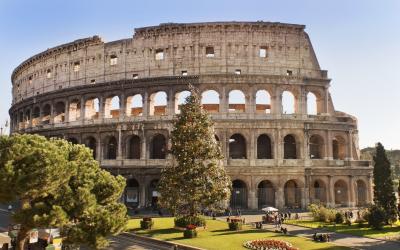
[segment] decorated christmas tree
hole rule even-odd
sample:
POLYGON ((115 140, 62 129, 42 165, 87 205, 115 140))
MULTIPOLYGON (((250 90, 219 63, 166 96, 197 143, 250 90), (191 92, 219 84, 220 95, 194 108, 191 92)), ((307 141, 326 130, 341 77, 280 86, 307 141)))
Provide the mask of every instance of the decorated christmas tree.
POLYGON ((226 202, 229 198, 231 185, 222 163, 223 158, 220 147, 214 136, 213 123, 206 111, 202 108, 197 90, 190 85, 191 95, 187 97, 184 104, 180 106, 180 113, 174 122, 174 128, 171 134, 171 151, 173 158, 172 163, 163 170, 159 185, 160 199, 160 203, 171 211, 175 216, 197 217, 204 208, 210 211, 215 211, 223 209, 226 202))

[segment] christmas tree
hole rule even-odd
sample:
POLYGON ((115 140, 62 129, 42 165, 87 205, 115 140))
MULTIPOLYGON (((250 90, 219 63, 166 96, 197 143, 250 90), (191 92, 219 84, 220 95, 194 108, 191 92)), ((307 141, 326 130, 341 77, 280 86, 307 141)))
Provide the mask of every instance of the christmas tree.
POLYGON ((231 182, 225 171, 222 161, 223 157, 218 143, 215 138, 214 134, 213 123, 207 113, 202 107, 200 101, 198 91, 190 85, 191 95, 187 97, 184 104, 180 106, 180 114, 178 114, 174 122, 174 128, 171 134, 171 151, 173 158, 172 164, 163 169, 159 185, 160 199, 160 203, 171 211, 174 215, 181 216, 198 216, 203 209, 214 211, 223 209, 225 202, 229 199, 230 193, 231 182))

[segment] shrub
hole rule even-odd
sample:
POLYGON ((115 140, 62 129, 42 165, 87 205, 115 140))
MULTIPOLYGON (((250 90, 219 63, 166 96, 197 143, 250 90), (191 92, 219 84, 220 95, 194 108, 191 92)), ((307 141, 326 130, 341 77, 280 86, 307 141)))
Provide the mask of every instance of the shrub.
POLYGON ((141 229, 151 229, 154 224, 154 221, 150 218, 147 217, 143 218, 140 222, 141 229))
POLYGON ((180 227, 185 228, 189 225, 194 225, 198 227, 207 225, 206 224, 206 221, 204 217, 200 216, 179 216, 181 217, 176 217, 174 221, 176 227, 180 227))
POLYGON ((342 213, 338 212, 335 214, 335 223, 338 224, 342 224, 344 221, 344 217, 342 213))
POLYGON ((233 218, 233 220, 232 218, 228 224, 229 224, 229 230, 235 231, 243 229, 242 228, 243 223, 241 219, 233 218))
POLYGON ((183 233, 184 234, 184 238, 193 238, 197 237, 196 225, 189 224, 191 225, 188 225, 183 233))
POLYGON ((351 222, 349 219, 346 219, 345 224, 349 226, 351 226, 352 223, 351 222))
POLYGON ((335 215, 336 211, 334 209, 326 208, 325 206, 317 204, 310 204, 308 207, 309 211, 311 212, 314 219, 314 220, 318 221, 329 222, 334 222, 335 220, 335 215))
POLYGON ((376 205, 372 205, 368 210, 368 211, 365 217, 367 218, 368 224, 371 227, 378 230, 382 229, 385 221, 385 212, 383 208, 381 207, 376 205))
POLYGON ((364 226, 365 220, 361 219, 363 218, 359 218, 354 222, 356 222, 359 228, 363 228, 364 226))

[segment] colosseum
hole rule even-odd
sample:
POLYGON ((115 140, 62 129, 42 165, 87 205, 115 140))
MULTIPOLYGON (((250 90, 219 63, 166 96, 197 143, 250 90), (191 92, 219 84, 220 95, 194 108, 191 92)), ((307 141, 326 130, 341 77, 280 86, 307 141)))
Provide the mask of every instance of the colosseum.
POLYGON ((257 21, 250 22, 169 23, 135 29, 134 37, 105 43, 97 36, 81 39, 52 48, 31 57, 19 65, 12 73, 12 106, 9 111, 12 133, 36 133, 49 137, 62 137, 74 143, 81 143, 90 147, 103 168, 114 174, 119 174, 127 178, 127 186, 122 199, 128 206, 142 208, 156 205, 158 194, 156 188, 161 169, 172 159, 168 152, 173 120, 188 93, 189 84, 198 88, 201 94, 203 108, 207 110, 215 123, 215 136, 224 154, 224 165, 232 180, 232 194, 230 204, 232 208, 255 209, 268 205, 280 208, 305 208, 309 203, 320 202, 330 206, 360 207, 372 201, 372 168, 370 162, 360 160, 356 117, 335 110, 329 90, 331 80, 326 71, 321 69, 304 25, 257 21))

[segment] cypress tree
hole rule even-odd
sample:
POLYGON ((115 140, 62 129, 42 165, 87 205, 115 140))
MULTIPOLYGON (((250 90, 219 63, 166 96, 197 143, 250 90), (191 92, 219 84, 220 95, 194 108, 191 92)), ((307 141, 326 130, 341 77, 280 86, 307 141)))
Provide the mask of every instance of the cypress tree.
POLYGON ((377 143, 376 148, 375 156, 373 157, 374 161, 374 168, 373 172, 374 178, 374 201, 376 205, 382 207, 385 211, 386 215, 385 218, 387 224, 390 221, 395 221, 397 217, 396 199, 394 191, 391 170, 390 166, 391 166, 390 162, 387 157, 385 149, 381 143, 377 143))

